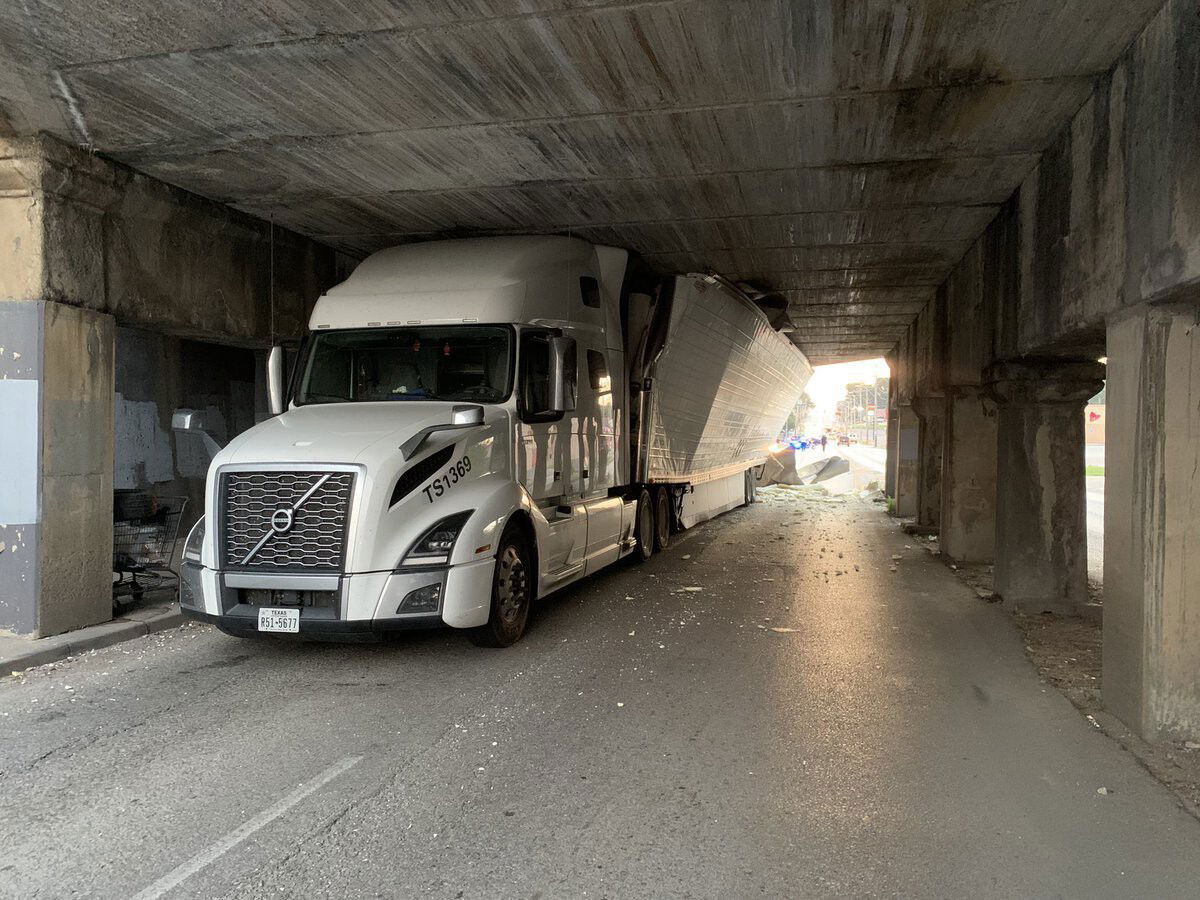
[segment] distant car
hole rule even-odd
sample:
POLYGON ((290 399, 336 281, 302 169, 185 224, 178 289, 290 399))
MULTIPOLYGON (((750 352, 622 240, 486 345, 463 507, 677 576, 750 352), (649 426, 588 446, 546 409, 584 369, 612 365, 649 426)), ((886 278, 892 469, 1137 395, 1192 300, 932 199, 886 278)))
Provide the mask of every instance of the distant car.
POLYGON ((851 440, 848 435, 838 435, 837 442, 838 446, 850 446, 851 440))

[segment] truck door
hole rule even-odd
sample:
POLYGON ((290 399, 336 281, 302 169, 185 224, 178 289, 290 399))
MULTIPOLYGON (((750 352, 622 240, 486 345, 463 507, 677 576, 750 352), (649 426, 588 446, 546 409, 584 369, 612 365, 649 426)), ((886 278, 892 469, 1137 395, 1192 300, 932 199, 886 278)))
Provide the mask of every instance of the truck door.
POLYGON ((572 414, 548 413, 550 390, 550 363, 549 336, 545 331, 527 330, 522 332, 519 351, 518 408, 520 437, 517 450, 519 456, 518 477, 551 526, 547 545, 541 548, 542 570, 551 576, 582 563, 586 544, 587 524, 586 510, 572 508, 579 501, 579 490, 576 482, 578 466, 572 467, 572 457, 577 455, 572 414), (570 508, 569 512, 560 512, 559 507, 570 508))

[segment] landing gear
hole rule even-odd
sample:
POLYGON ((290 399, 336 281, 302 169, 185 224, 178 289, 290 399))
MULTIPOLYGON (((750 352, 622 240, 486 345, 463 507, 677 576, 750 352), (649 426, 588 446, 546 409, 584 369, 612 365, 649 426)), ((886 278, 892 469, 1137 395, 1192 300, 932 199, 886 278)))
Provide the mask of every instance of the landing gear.
POLYGON ((756 490, 757 480, 754 469, 752 468, 745 471, 745 498, 744 505, 750 505, 756 502, 756 490))
POLYGON ((469 638, 475 645, 487 647, 507 647, 521 638, 528 623, 532 601, 534 575, 530 564, 531 556, 525 537, 518 526, 510 524, 501 538, 494 571, 489 618, 486 624, 470 631, 469 638))

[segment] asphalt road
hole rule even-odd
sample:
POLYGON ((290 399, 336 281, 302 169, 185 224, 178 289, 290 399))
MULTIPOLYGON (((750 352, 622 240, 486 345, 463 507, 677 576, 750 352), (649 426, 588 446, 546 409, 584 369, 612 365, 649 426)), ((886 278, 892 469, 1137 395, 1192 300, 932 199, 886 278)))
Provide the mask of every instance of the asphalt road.
POLYGON ((508 651, 481 651, 453 633, 435 633, 375 647, 241 641, 197 625, 126 644, 0 684, 0 894, 7 897, 517 897, 918 895, 923 896, 1193 896, 1200 881, 1200 826, 1135 761, 1036 678, 1011 622, 915 547, 870 503, 807 499, 765 502, 702 527, 642 568, 618 567, 550 600, 525 641, 508 651))

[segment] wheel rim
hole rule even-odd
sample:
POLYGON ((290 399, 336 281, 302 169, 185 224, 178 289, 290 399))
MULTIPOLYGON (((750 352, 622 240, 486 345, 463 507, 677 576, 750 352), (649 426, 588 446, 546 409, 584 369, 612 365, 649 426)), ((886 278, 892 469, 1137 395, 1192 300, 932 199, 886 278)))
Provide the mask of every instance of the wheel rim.
POLYGON ((513 545, 506 546, 498 559, 497 580, 497 610, 502 623, 507 626, 516 625, 528 598, 528 579, 526 570, 520 554, 513 545))

